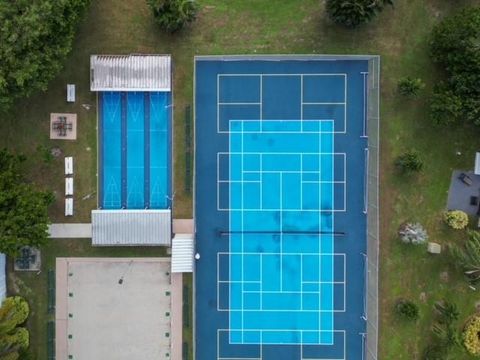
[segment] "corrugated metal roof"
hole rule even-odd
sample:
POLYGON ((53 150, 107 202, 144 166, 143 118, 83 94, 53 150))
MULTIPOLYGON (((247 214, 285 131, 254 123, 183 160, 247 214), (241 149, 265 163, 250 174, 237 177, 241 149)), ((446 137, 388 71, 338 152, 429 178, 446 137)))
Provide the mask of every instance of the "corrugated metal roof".
POLYGON ((92 55, 90 61, 90 69, 91 91, 171 91, 171 59, 170 55, 92 55))
POLYGON ((92 210, 92 245, 103 246, 125 246, 156 245, 170 245, 171 239, 171 210, 92 210))
POLYGON ((193 272, 193 253, 194 249, 193 234, 176 234, 172 241, 172 248, 171 269, 172 273, 178 273, 193 272))

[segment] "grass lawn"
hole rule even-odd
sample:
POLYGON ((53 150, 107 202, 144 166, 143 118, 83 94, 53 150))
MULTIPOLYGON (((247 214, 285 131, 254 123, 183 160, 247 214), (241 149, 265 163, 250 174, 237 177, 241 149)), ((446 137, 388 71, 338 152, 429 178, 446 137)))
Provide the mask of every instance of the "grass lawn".
MULTIPOLYGON (((443 298, 454 300, 462 311, 462 320, 475 311, 475 303, 479 297, 468 288, 445 254, 430 258, 423 249, 402 246, 396 238, 395 233, 400 223, 406 220, 420 221, 427 227, 431 239, 441 243, 461 241, 465 234, 447 230, 441 221, 441 212, 445 205, 449 179, 453 168, 472 168, 474 152, 477 148, 477 128, 435 128, 429 120, 426 98, 439 74, 435 72, 428 56, 428 39, 431 28, 440 18, 466 4, 479 2, 472 0, 397 0, 394 8, 386 9, 372 24, 353 31, 334 26, 325 16, 323 1, 313 0, 197 0, 202 9, 192 28, 175 35, 164 35, 155 25, 144 0, 94 0, 76 38, 73 50, 62 72, 50 85, 47 91, 20 102, 6 115, 0 115, 0 144, 26 153, 30 159, 28 163, 30 178, 44 187, 56 191, 59 199, 52 209, 52 221, 89 221, 89 211, 96 206, 96 197, 84 201, 80 198, 96 192, 96 109, 86 110, 80 105, 86 103, 95 105, 95 95, 89 92, 89 55, 99 53, 172 53, 174 62, 174 136, 175 216, 191 217, 192 199, 184 190, 185 174, 185 138, 184 115, 185 107, 192 104, 193 82, 193 56, 202 54, 323 53, 362 54, 378 54, 382 56, 381 139, 382 148, 381 163, 381 302, 380 359, 419 359, 430 333, 433 303, 443 298), (73 155, 76 160, 76 216, 72 219, 63 218, 63 164, 61 158, 47 165, 37 147, 59 146, 66 155, 73 155), (53 142, 48 139, 48 113, 61 111, 77 112, 79 117, 79 139, 75 142, 53 142), (392 166, 394 157, 411 147, 421 152, 426 164, 423 174, 413 179, 398 177, 392 166), (392 307, 398 297, 410 298, 421 304, 421 319, 414 324, 401 323, 392 316, 392 307), (417 100, 405 100, 396 93, 396 80, 407 75, 420 77, 428 84, 423 97, 417 100), (77 101, 75 105, 65 104, 66 82, 77 83, 77 101)), ((44 275, 56 256, 102 256, 143 255, 143 249, 92 249, 87 240, 58 240, 45 249, 42 275, 10 274, 10 289, 24 294, 32 305, 33 312, 29 324, 32 331, 32 348, 40 360, 45 359, 46 280, 44 275)), ((470 358, 459 349, 453 358, 462 360, 470 358)), ((191 329, 186 329, 184 334, 191 334, 191 329)))

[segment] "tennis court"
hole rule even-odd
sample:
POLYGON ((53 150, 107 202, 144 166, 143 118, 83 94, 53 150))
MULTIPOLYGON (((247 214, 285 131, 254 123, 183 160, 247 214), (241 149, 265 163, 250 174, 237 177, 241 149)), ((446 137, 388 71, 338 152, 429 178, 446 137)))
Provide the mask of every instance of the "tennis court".
POLYGON ((368 103, 369 59, 365 58, 339 59, 311 57, 270 57, 266 58, 218 57, 197 57, 195 65, 195 111, 196 141, 195 198, 196 250, 200 254, 195 273, 196 359, 364 359, 366 338, 367 234, 368 103))
POLYGON ((100 162, 99 171, 100 207, 104 209, 142 209, 146 208, 163 209, 169 206, 170 185, 169 180, 170 138, 169 134, 170 104, 170 94, 166 92, 99 92, 100 162))

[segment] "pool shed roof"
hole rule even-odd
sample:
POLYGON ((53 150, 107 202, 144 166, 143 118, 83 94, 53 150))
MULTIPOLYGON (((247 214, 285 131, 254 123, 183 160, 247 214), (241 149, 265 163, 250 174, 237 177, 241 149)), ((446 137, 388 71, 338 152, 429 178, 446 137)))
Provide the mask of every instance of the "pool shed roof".
POLYGON ((92 210, 92 245, 97 246, 158 246, 160 245, 169 246, 171 241, 171 210, 92 210))
POLYGON ((171 91, 171 59, 170 55, 92 55, 90 61, 90 84, 91 91, 171 91))

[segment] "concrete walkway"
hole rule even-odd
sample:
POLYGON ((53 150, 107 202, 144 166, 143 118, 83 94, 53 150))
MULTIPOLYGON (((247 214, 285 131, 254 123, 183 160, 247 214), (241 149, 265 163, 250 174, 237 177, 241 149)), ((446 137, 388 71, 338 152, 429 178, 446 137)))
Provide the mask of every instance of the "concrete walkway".
POLYGON ((173 233, 175 234, 179 233, 180 234, 193 234, 194 232, 194 224, 193 219, 173 219, 173 233))
POLYGON ((182 336, 183 324, 183 278, 182 273, 172 273, 171 276, 171 346, 171 360, 182 360, 182 348, 183 340, 182 336))
POLYGON ((90 223, 57 223, 49 225, 49 230, 50 238, 92 238, 92 227, 90 223))

